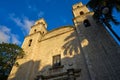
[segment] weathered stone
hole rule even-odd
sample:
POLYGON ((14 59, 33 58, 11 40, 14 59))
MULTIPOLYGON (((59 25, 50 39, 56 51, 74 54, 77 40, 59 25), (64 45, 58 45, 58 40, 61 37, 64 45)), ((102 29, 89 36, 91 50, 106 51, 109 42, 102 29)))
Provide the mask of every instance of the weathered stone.
POLYGON ((55 80, 104 80, 120 80, 120 48, 107 31, 104 26, 96 24, 96 23, 92 16, 95 13, 89 11, 87 7, 81 3, 76 3, 78 4, 73 5, 73 13, 74 17, 73 21, 75 26, 64 26, 54 30, 50 31, 46 31, 47 25, 43 18, 39 20, 31 28, 29 35, 25 37, 22 47, 24 49, 26 56, 22 59, 17 60, 20 66, 19 67, 13 66, 12 70, 8 78, 8 80, 55 80), (53 66, 53 56, 57 56, 55 55, 60 55, 61 58, 60 65, 56 67, 53 66))

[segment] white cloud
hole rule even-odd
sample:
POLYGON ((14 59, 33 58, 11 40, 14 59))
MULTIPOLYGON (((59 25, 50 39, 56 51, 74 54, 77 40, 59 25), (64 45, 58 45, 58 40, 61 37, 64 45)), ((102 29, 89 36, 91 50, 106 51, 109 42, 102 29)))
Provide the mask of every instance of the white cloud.
POLYGON ((26 17, 25 17, 21 19, 17 17, 16 18, 13 14, 11 15, 10 16, 11 20, 13 20, 16 24, 16 25, 20 27, 23 32, 24 35, 28 34, 28 33, 30 29, 32 25, 33 27, 34 21, 32 20, 30 20, 26 17))
POLYGON ((26 31, 27 29, 27 33, 30 29, 32 25, 33 27, 34 21, 31 21, 27 18, 24 18, 23 23, 23 27, 26 31))
POLYGON ((0 43, 3 42, 9 42, 10 38, 9 33, 10 33, 10 29, 5 26, 0 26, 0 43))
POLYGON ((3 32, 9 33, 11 30, 5 26, 0 26, 1 27, 0 30, 3 32))
POLYGON ((13 34, 11 35, 12 39, 12 43, 17 44, 21 44, 21 43, 18 39, 18 35, 13 34))
POLYGON ((3 42, 8 42, 10 38, 10 36, 9 35, 5 33, 0 31, 0 43, 3 42))
POLYGON ((4 42, 7 43, 15 43, 19 45, 20 44, 22 43, 18 40, 18 36, 12 33, 11 34, 11 29, 6 26, 4 26, 0 25, 0 43, 4 42))

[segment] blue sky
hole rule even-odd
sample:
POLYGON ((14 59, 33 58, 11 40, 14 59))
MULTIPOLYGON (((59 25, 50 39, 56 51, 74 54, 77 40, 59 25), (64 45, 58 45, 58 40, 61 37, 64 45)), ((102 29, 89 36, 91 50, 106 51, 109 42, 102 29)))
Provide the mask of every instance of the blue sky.
MULTIPOLYGON (((87 0, 1 0, 0 3, 0 42, 6 42, 15 43, 19 45, 21 45, 23 41, 25 36, 27 35, 29 31, 31 26, 33 25, 35 21, 43 17, 46 21, 48 25, 47 29, 50 30, 51 30, 58 27, 66 25, 73 25, 72 18, 73 18, 72 11, 72 5, 76 3, 81 2, 84 4, 85 4, 89 1, 87 0)), ((113 26, 113 28, 120 37, 120 27, 116 26, 118 27, 113 26)), ((114 12, 115 16, 119 17, 120 15, 114 9, 114 12)))

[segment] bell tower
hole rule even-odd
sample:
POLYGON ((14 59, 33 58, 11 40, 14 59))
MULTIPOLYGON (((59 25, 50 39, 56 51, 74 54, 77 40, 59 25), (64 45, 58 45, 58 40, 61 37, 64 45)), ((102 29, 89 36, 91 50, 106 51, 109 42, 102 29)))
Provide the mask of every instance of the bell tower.
POLYGON ((42 32, 40 33, 44 35, 47 31, 47 29, 46 31, 47 25, 44 19, 43 18, 41 19, 36 21, 34 25, 32 26, 30 31, 29 34, 29 35, 33 34, 37 32, 42 32))
POLYGON ((23 51, 24 49, 25 55, 23 59, 19 59, 15 62, 19 62, 17 63, 21 66, 18 67, 14 66, 13 67, 10 74, 9 79, 9 80, 13 80, 12 78, 14 78, 14 80, 29 80, 33 80, 34 76, 36 72, 35 72, 37 68, 35 68, 37 64, 38 66, 40 63, 40 61, 36 59, 36 54, 38 54, 38 52, 36 52, 38 44, 39 44, 39 42, 43 36, 47 33, 47 25, 44 19, 43 18, 41 19, 36 21, 34 25, 32 26, 30 30, 29 35, 26 36, 24 40, 22 46, 23 51))
POLYGON ((73 21, 75 26, 76 26, 80 25, 78 26, 82 25, 80 26, 90 27, 92 23, 92 21, 93 21, 91 17, 92 17, 93 13, 94 12, 90 12, 88 8, 80 2, 80 3, 75 4, 72 8, 73 13, 74 17, 73 21))
MULTIPOLYGON (((120 48, 119 46, 114 40, 111 36, 109 32, 107 30, 105 26, 99 23, 96 23, 96 22, 93 17, 94 12, 90 12, 87 7, 80 2, 80 3, 73 5, 72 9, 74 17, 73 19, 74 25, 76 29, 78 36, 80 42, 81 50, 83 53, 85 59, 84 59, 86 63, 86 67, 88 68, 88 73, 90 77, 90 80, 119 80, 120 78, 118 76, 120 75, 118 70, 120 70, 120 68, 117 66, 120 66, 119 60, 120 58, 120 48), (84 46, 82 43, 84 40, 85 44, 87 41, 87 45, 84 46)), ((87 74, 82 74, 85 75, 87 74)))
MULTIPOLYGON (((28 37, 27 35, 23 43, 22 47, 24 50, 24 48, 32 47, 36 46, 37 42, 41 40, 42 36, 44 36, 47 32, 47 28, 46 30, 47 26, 47 25, 44 19, 43 18, 41 19, 36 21, 35 24, 31 27, 28 37)), ((26 50, 27 49, 25 49, 25 50, 26 50)))

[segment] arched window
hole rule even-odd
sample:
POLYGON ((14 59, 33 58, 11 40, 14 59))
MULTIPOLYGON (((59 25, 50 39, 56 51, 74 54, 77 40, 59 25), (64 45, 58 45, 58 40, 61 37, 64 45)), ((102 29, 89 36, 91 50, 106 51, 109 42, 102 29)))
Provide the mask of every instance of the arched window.
POLYGON ((80 15, 83 15, 85 13, 82 11, 81 10, 80 15))
POLYGON ((43 22, 38 22, 38 24, 43 24, 43 22))
POLYGON ((36 32, 36 29, 33 31, 36 32))
POLYGON ((27 46, 31 46, 32 40, 31 38, 29 41, 29 45, 27 46))
POLYGON ((85 27, 87 27, 91 26, 91 25, 88 19, 85 19, 83 23, 85 27))
POLYGON ((55 55, 57 56, 53 56, 53 67, 55 68, 61 66, 61 55, 55 55))
POLYGON ((40 24, 44 26, 46 25, 42 22, 38 22, 38 24, 40 24))
POLYGON ((80 6, 77 6, 78 9, 80 6))

